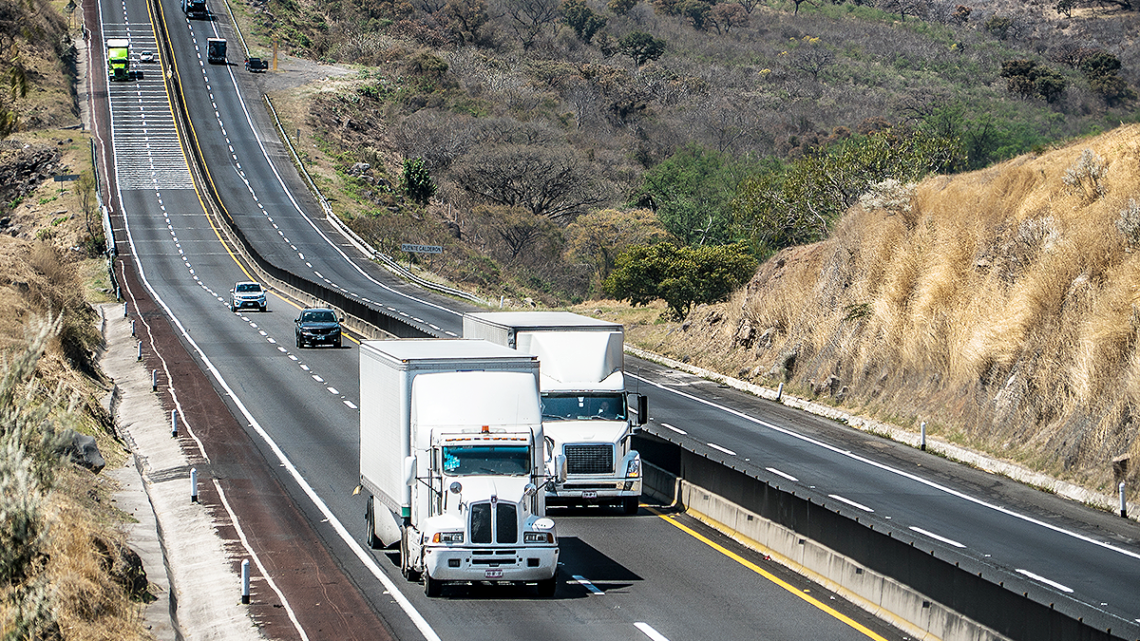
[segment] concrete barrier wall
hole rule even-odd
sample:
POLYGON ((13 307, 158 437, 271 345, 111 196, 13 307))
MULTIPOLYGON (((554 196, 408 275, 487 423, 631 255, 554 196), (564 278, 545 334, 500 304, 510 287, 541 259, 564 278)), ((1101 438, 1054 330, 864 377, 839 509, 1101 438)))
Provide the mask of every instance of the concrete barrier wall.
POLYGON ((646 493, 665 503, 675 504, 738 541, 766 554, 919 638, 952 641, 988 641, 1002 639, 1033 641, 1105 641, 1122 638, 1010 590, 984 575, 987 568, 972 568, 937 557, 937 550, 924 549, 813 502, 810 497, 798 496, 676 445, 643 433, 635 438, 634 445, 642 455, 646 493))

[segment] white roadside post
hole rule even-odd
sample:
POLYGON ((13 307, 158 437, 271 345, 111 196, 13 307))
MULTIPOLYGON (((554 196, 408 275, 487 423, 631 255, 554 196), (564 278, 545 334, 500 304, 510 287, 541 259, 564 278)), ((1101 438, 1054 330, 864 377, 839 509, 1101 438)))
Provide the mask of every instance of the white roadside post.
POLYGON ((171 409, 171 437, 177 437, 178 435, 177 410, 171 409))
POLYGON ((1126 482, 1120 481, 1118 488, 1119 492, 1120 512, 1121 517, 1127 518, 1127 507, 1125 490, 1126 488, 1126 482))
POLYGON ((198 488, 197 469, 192 467, 190 472, 191 490, 191 503, 198 503, 198 488))
POLYGON ((250 602, 250 564, 248 559, 242 561, 242 592, 241 603, 248 605, 250 602))

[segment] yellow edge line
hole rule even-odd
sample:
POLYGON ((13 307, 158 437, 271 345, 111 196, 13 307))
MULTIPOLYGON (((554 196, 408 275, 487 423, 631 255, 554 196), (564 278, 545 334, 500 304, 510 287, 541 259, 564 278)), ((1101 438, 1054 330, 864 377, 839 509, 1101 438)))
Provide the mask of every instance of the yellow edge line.
POLYGON ((888 641, 887 639, 847 616, 839 612, 748 560, 690 528, 676 521, 674 517, 663 513, 653 508, 646 508, 663 520, 724 555, 756 573, 773 583, 844 623, 868 637, 877 641, 888 641))
MULTIPOLYGON (((237 257, 222 236, 208 213, 202 194, 197 183, 192 181, 204 216, 222 246, 237 266, 246 276, 250 280, 256 280, 237 257)), ((153 30, 157 32, 158 28, 157 21, 161 21, 164 27, 166 26, 165 13, 159 4, 159 15, 155 16, 151 7, 151 3, 146 3, 153 30)), ((173 79, 181 86, 181 77, 175 57, 172 51, 169 62, 173 71, 173 79)), ((186 125, 196 147, 200 148, 192 122, 187 118, 186 125)), ((185 144, 179 136, 179 141, 184 160, 189 169, 190 164, 185 144)), ((164 88, 167 94, 168 102, 172 111, 174 102, 171 97, 169 84, 164 80, 164 88)), ((203 166, 202 171, 207 182, 213 187, 212 178, 207 167, 203 166)), ((219 205, 227 216, 229 215, 219 198, 219 205)), ((285 299, 278 295, 284 302, 290 302, 285 299)), ((184 89, 181 95, 185 96, 184 89)))
MULTIPOLYGON (((236 265, 246 276, 251 281, 257 280, 235 254, 229 244, 221 234, 213 219, 208 213, 203 197, 196 182, 194 182, 194 189, 199 201, 203 214, 220 244, 236 265)), ((157 31, 158 27, 156 19, 166 25, 165 12, 159 7, 160 15, 156 17, 151 9, 151 3, 146 3, 153 30, 157 31)), ((169 63, 174 70, 173 79, 181 85, 181 76, 177 69, 177 62, 172 54, 169 63)), ((271 290, 281 301, 298 309, 304 309, 300 305, 276 292, 271 290)), ((195 146, 200 148, 194 126, 188 119, 186 123, 195 146)), ((213 182, 208 167, 203 166, 202 171, 205 178, 213 191, 213 182)), ((189 160, 185 145, 179 137, 184 161, 189 168, 189 160)), ((173 110, 173 104, 168 83, 164 81, 164 89, 167 93, 168 103, 173 110)), ((219 205, 227 217, 232 218, 219 197, 219 205)), ((350 341, 360 344, 358 340, 348 335, 350 341)))

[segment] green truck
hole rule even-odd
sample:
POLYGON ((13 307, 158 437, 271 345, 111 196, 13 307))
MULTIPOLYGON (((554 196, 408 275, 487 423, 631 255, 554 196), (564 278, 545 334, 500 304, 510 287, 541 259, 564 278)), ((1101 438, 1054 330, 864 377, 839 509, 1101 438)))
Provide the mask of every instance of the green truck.
POLYGON ((110 81, 123 81, 135 79, 135 70, 131 69, 130 50, 130 40, 121 38, 113 38, 106 41, 107 53, 108 76, 110 81))

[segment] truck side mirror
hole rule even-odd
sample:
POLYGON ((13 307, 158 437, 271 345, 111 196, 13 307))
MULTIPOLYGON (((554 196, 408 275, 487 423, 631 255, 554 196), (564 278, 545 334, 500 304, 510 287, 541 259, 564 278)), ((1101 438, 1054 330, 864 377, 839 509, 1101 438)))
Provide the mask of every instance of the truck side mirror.
POLYGON ((565 483, 567 476, 567 463, 565 455, 557 455, 554 457, 555 473, 559 484, 565 483))
POLYGON ((647 396, 640 393, 637 397, 637 412, 638 416, 636 425, 641 426, 646 424, 648 420, 648 407, 647 396))
POLYGON ((418 475, 417 460, 415 456, 409 456, 404 459, 403 470, 405 484, 409 486, 414 485, 415 482, 418 475))

